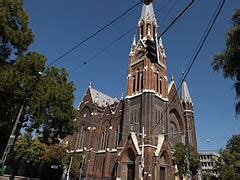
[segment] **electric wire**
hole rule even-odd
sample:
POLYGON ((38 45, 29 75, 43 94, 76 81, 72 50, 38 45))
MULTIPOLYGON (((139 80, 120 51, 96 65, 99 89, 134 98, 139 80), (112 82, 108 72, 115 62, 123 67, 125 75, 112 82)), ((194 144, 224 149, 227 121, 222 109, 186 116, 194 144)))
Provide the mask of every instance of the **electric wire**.
POLYGON ((116 43, 119 41, 132 31, 136 28, 135 25, 134 27, 130 29, 126 32, 117 38, 109 44, 96 53, 85 61, 81 63, 81 64, 70 71, 69 74, 71 74, 75 72, 75 71, 79 69, 83 66, 85 65, 98 56, 111 47, 116 43))
POLYGON ((48 67, 54 64, 59 61, 72 52, 78 48, 83 44, 94 37, 101 32, 107 28, 114 24, 119 20, 125 16, 133 10, 142 3, 140 2, 139 2, 135 4, 121 14, 119 16, 112 20, 108 23, 102 27, 86 38, 74 46, 70 49, 65 52, 61 55, 48 64, 47 67, 48 67))
MULTIPOLYGON (((104 52, 115 44, 122 39, 128 34, 134 30, 138 26, 134 26, 127 31, 118 37, 110 43, 103 48, 97 52, 92 56, 86 60, 84 61, 78 66, 72 69, 69 73, 70 74, 74 73, 77 70, 81 68, 95 58, 104 52)), ((164 5, 155 11, 155 14, 153 13, 151 16, 151 17, 155 15, 156 14, 161 10, 167 6, 170 2, 171 1, 167 1, 164 5)))
POLYGON ((158 41, 172 26, 172 24, 173 26, 175 22, 176 23, 179 19, 191 6, 194 2, 196 0, 190 0, 192 1, 188 3, 182 11, 178 14, 176 18, 174 18, 174 19, 167 27, 158 37, 158 41))
POLYGON ((221 0, 223 1, 221 3, 220 1, 216 9, 216 10, 213 15, 201 39, 200 40, 199 47, 198 45, 191 59, 190 60, 189 66, 188 66, 186 71, 183 76, 181 82, 176 91, 173 97, 167 105, 164 112, 161 115, 160 119, 158 121, 158 125, 154 126, 154 127, 151 132, 155 131, 154 130, 159 124, 162 120, 165 114, 166 114, 169 107, 175 98, 178 92, 182 85, 182 84, 185 80, 192 67, 196 60, 202 48, 205 43, 208 36, 220 13, 222 9, 225 2, 225 0, 221 0))

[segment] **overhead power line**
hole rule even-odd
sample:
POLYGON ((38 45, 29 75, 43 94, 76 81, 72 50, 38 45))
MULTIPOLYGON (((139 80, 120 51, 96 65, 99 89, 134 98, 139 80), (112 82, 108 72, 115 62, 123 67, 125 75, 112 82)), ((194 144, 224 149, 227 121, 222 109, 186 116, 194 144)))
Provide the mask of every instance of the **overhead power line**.
POLYGON ((185 13, 194 2, 194 0, 191 0, 185 7, 177 16, 167 27, 158 37, 158 41, 170 28, 170 26, 171 28, 173 24, 174 26, 174 23, 178 21, 181 16, 185 13))
POLYGON ((141 4, 141 2, 139 2, 135 4, 125 11, 119 15, 119 16, 112 20, 101 28, 99 29, 95 32, 77 44, 70 49, 65 52, 61 55, 55 59, 50 63, 46 66, 48 67, 54 64, 59 61, 66 56, 75 50, 83 44, 94 37, 101 32, 115 23, 129 13, 134 10, 137 6, 141 4))
POLYGON ((180 84, 178 87, 176 92, 171 100, 167 105, 164 112, 162 113, 160 118, 156 126, 155 125, 151 132, 153 133, 154 129, 159 125, 163 118, 165 114, 166 114, 169 107, 173 101, 176 96, 182 85, 182 84, 186 78, 190 71, 200 52, 202 48, 205 43, 208 36, 220 13, 222 9, 225 2, 225 0, 222 0, 218 5, 210 21, 210 22, 207 27, 201 39, 200 40, 199 44, 194 52, 189 64, 186 69, 186 70, 185 74, 184 74, 180 84))
MULTIPOLYGON (((118 37, 110 43, 100 50, 94 54, 94 55, 87 59, 82 62, 81 63, 81 64, 71 70, 69 73, 70 74, 74 73, 77 70, 81 68, 95 58, 104 52, 118 42, 128 34, 136 28, 136 26, 134 26, 127 31, 118 37)), ((171 0, 169 1, 168 1, 161 7, 155 11, 156 14, 161 10, 167 6, 169 3, 170 5, 171 0)), ((154 16, 155 15, 154 13, 150 16, 154 16)))
POLYGON ((95 54, 89 58, 85 61, 84 61, 78 66, 73 69, 68 73, 70 74, 74 72, 80 68, 85 65, 93 59, 95 58, 105 51, 119 41, 132 31, 136 28, 135 25, 134 27, 130 29, 126 32, 117 38, 109 44, 103 48, 95 54))

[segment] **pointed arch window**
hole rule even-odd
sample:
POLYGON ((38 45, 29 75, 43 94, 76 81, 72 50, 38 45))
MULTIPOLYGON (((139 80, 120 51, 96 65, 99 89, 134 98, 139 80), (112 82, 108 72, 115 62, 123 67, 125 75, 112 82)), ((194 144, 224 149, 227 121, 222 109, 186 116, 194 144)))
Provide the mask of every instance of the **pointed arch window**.
POLYGON ((160 94, 162 94, 162 78, 161 76, 159 82, 160 86, 159 88, 160 90, 160 94))
POLYGON ((136 78, 134 74, 133 77, 133 94, 136 90, 136 78))
POLYGON ((153 35, 155 38, 156 32, 156 26, 154 24, 153 29, 153 35))
POLYGON ((175 145, 177 136, 176 132, 177 134, 177 129, 176 125, 172 122, 170 122, 169 125, 169 133, 170 143, 171 141, 173 145, 174 143, 175 145))
POLYGON ((140 27, 140 38, 143 38, 143 30, 144 32, 143 23, 140 27))
POLYGON ((141 90, 143 90, 143 70, 140 74, 140 82, 141 90))
POLYGON ((100 149, 106 149, 108 142, 108 135, 109 137, 108 128, 106 127, 104 127, 104 129, 102 133, 101 140, 101 145, 100 149))
POLYGON ((79 149, 83 149, 84 145, 84 141, 86 133, 86 130, 83 125, 81 126, 80 127, 79 132, 79 136, 78 143, 76 148, 79 149))
POLYGON ((120 126, 118 126, 115 131, 115 135, 114 148, 117 148, 118 146, 119 141, 120 137, 120 126))
POLYGON ((140 83, 140 73, 138 68, 137 73, 137 91, 139 91, 140 83))
POLYGON ((156 74, 156 89, 158 93, 159 91, 159 76, 157 72, 156 74))
POLYGON ((147 24, 147 35, 151 36, 151 25, 149 24, 147 24))

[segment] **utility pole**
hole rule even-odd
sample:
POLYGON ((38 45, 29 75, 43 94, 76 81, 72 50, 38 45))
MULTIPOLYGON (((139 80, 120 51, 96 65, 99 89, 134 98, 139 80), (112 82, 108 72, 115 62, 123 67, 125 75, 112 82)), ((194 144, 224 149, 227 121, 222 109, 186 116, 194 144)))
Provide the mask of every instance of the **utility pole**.
POLYGON ((70 172, 70 171, 72 164, 73 157, 71 156, 69 165, 67 173, 67 180, 69 180, 70 172))
POLYGON ((19 123, 20 118, 22 114, 22 112, 24 108, 25 102, 21 105, 21 107, 18 114, 17 118, 15 122, 9 138, 3 154, 1 160, 0 164, 1 164, 3 168, 4 166, 8 155, 15 140, 16 136, 15 134, 19 123))
POLYGON ((144 178, 144 139, 145 133, 144 135, 145 131, 144 133, 144 127, 142 127, 142 147, 141 162, 141 180, 145 179, 144 178))
POLYGON ((188 130, 184 132, 185 140, 185 144, 184 142, 186 149, 186 156, 184 157, 186 157, 185 161, 186 159, 187 171, 187 180, 191 180, 192 179, 191 176, 190 166, 189 157, 190 152, 188 151, 190 151, 189 146, 188 140, 188 136, 186 136, 186 133, 190 130, 188 130))

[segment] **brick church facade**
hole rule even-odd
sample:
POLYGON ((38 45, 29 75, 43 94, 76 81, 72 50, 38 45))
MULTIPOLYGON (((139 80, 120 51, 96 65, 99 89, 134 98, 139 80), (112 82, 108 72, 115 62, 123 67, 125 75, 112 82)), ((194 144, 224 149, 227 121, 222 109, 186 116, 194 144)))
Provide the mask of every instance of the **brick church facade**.
POLYGON ((197 149, 192 102, 186 81, 183 82, 181 95, 178 95, 176 86, 173 78, 168 83, 166 64, 166 57, 161 39, 157 40, 157 25, 152 4, 146 5, 144 3, 138 25, 138 37, 134 37, 129 56, 127 80, 126 96, 118 100, 111 97, 89 86, 82 101, 79 106, 76 120, 79 126, 78 132, 68 138, 68 145, 70 150, 80 153, 84 158, 84 169, 87 177, 95 179, 99 178, 129 180, 138 179, 142 179, 163 180, 171 180, 175 178, 176 169, 173 163, 172 157, 173 153, 173 145, 178 142, 187 143, 197 149), (146 45, 145 43, 147 39, 155 41, 157 46, 157 52, 158 62, 152 62, 146 56, 146 45))

